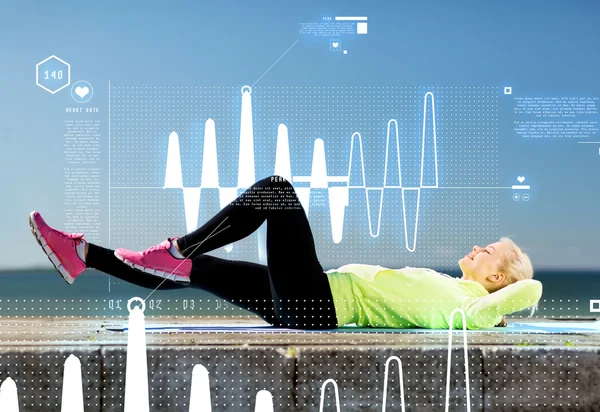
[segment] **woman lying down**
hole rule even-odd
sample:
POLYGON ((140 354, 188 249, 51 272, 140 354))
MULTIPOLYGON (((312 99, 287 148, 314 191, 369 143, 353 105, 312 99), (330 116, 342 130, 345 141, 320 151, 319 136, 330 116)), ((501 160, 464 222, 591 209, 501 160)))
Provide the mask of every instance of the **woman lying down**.
POLYGON ((325 272, 317 257, 313 236, 306 214, 292 185, 280 176, 273 175, 258 181, 198 229, 182 237, 170 237, 159 244, 139 252, 121 248, 112 250, 87 242, 81 234, 67 233, 50 227, 38 212, 31 212, 29 219, 33 234, 61 276, 70 284, 89 267, 149 289, 170 289, 188 287, 204 290, 257 315, 270 324, 280 327, 302 329, 330 329, 355 323, 358 327, 449 329, 463 328, 462 316, 456 313, 451 320, 451 313, 458 308, 465 312, 467 329, 479 329, 506 325, 502 316, 538 305, 542 292, 542 284, 533 278, 533 268, 527 255, 508 237, 483 247, 474 246, 471 252, 458 261, 463 278, 456 278, 425 268, 406 267, 399 269, 391 269, 376 265, 348 264, 325 272), (267 221, 267 265, 219 258, 205 254, 247 237, 267 221))

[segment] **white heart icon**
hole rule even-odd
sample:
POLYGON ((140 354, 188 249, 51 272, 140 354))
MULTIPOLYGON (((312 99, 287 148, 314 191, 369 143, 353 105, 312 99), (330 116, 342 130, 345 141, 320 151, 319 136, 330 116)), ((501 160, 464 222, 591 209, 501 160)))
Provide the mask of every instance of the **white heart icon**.
POLYGON ((523 176, 518 176, 517 180, 521 183, 525 180, 525 177, 523 176))
POLYGON ((82 98, 86 96, 89 92, 89 88, 86 86, 84 87, 76 87, 75 92, 80 98, 82 98))
POLYGON ((333 42, 332 45, 335 49, 336 48, 339 46, 339 42, 333 42))

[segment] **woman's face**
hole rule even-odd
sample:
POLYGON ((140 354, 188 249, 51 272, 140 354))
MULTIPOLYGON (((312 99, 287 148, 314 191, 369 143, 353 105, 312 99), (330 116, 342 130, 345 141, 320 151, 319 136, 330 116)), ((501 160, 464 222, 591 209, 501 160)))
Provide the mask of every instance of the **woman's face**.
POLYGON ((490 293, 506 285, 506 278, 504 274, 498 272, 501 262, 503 256, 507 256, 511 251, 507 242, 497 242, 489 245, 484 248, 475 245, 472 252, 459 260, 458 262, 463 274, 462 279, 475 281, 483 285, 490 293))

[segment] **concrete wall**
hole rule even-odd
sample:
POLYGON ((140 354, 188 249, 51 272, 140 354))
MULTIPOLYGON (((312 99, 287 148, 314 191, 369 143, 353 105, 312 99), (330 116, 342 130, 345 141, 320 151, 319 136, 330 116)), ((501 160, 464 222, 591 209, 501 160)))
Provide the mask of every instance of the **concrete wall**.
MULTIPOLYGON (((264 388, 273 394, 274 411, 319 411, 321 388, 326 379, 336 380, 342 411, 382 411, 386 359, 396 355, 402 362, 406 411, 445 411, 447 348, 366 347, 317 345, 313 346, 227 347, 186 346, 148 347, 148 364, 151 411, 188 411, 192 370, 195 364, 203 364, 209 371, 213 411, 254 411, 256 394, 264 388)), ((600 411, 600 352, 598 348, 488 347, 468 347, 471 411, 600 411)), ((21 412, 38 411, 60 411, 64 362, 71 353, 78 356, 82 364, 85 411, 123 411, 125 380, 126 350, 124 346, 91 346, 59 349, 39 347, 0 348, 0 381, 10 376, 18 385, 21 412)), ((450 390, 450 411, 466 411, 463 349, 456 347, 452 352, 450 390)), ((400 411, 400 383, 397 362, 392 362, 389 366, 386 411, 400 411)), ((328 384, 324 401, 324 411, 336 411, 334 385, 328 384)))

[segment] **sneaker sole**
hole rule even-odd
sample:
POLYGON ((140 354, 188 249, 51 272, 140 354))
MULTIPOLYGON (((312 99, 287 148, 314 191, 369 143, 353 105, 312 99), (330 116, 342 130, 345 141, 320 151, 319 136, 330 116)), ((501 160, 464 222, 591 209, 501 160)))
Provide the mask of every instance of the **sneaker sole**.
POLYGON ((29 216, 29 222, 32 233, 38 243, 42 248, 48 258, 55 268, 60 274, 63 279, 69 284, 73 284, 75 279, 71 276, 69 274, 60 260, 56 254, 52 249, 45 241, 41 235, 37 226, 34 221, 33 216, 34 212, 31 212, 29 216))
POLYGON ((190 278, 186 277, 169 273, 155 269, 148 268, 135 264, 122 256, 115 251, 114 255, 121 261, 130 267, 136 270, 158 277, 162 278, 179 283, 190 284, 190 278))

